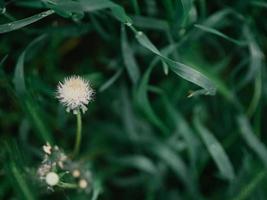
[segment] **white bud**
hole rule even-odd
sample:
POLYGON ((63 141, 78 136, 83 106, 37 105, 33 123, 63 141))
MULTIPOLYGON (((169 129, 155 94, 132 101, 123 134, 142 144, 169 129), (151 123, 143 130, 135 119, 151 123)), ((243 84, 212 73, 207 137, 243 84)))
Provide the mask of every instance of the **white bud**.
POLYGON ((58 184, 59 180, 59 178, 58 174, 57 174, 54 172, 49 172, 46 176, 45 181, 46 179, 46 183, 50 186, 54 186, 58 184))
POLYGON ((88 184, 86 180, 85 179, 81 179, 79 182, 79 186, 80 188, 85 189, 86 188, 88 184))
POLYGON ((51 153, 52 148, 50 144, 48 142, 47 144, 43 146, 43 150, 46 154, 50 155, 51 153))
POLYGON ((80 171, 76 169, 72 172, 73 177, 75 177, 76 178, 80 176, 80 171))

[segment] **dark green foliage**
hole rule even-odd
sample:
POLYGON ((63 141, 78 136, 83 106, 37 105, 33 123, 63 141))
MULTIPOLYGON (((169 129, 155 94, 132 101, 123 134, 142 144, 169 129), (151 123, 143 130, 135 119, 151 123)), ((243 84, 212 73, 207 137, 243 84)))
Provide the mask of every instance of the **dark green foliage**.
POLYGON ((265 52, 267 52, 267 26, 265 21, 267 4, 264 0, 212 0, 141 0, 28 0, 0 1, 0 131, 0 199, 78 199, 143 199, 150 200, 205 199, 224 200, 267 199, 266 180, 267 159, 266 114, 267 85, 265 52), (89 104, 88 110, 83 116, 83 136, 81 152, 77 158, 85 167, 89 166, 93 174, 92 193, 88 194, 72 189, 50 191, 38 184, 36 171, 42 160, 42 146, 47 142, 58 145, 68 153, 72 151, 75 135, 75 116, 68 114, 56 99, 55 94, 57 84, 66 77, 74 74, 79 75, 90 81, 96 92, 94 101, 89 104))

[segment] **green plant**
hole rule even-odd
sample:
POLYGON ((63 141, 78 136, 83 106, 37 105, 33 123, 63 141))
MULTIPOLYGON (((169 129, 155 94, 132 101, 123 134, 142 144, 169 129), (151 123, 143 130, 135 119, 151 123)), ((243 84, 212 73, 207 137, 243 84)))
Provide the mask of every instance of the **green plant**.
MULTIPOLYGON (((267 194, 265 189, 267 160, 265 116, 266 110, 266 77, 265 60, 267 27, 265 21, 267 4, 262 0, 238 0, 234 1, 220 0, 209 1, 203 0, 145 0, 141 1, 135 0, 17 0, 13 1, 0 1, 1 12, 0 23, 0 61, 0 117, 1 137, 0 199, 94 199, 231 199, 235 200, 248 199, 266 199, 267 194), (50 191, 36 182, 36 170, 40 165, 43 158, 42 146, 49 141, 52 149, 56 145, 69 156, 73 148, 76 129, 76 122, 72 115, 66 113, 64 107, 58 104, 55 94, 57 85, 65 76, 80 75, 91 83, 96 92, 93 102, 83 117, 82 132, 82 143, 80 151, 75 150, 75 159, 85 172, 90 169, 93 175, 91 193, 82 192, 72 185, 66 184, 62 187, 55 187, 50 191)), ((54 178, 51 184, 58 183, 54 178)))

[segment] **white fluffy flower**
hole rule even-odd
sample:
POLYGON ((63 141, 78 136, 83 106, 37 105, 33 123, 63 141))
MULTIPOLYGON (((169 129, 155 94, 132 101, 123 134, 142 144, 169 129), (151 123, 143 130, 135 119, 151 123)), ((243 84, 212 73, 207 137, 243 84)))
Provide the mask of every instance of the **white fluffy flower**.
POLYGON ((54 186, 57 185, 59 181, 59 177, 56 173, 52 172, 49 172, 46 176, 45 181, 46 179, 46 183, 50 186, 54 186))
POLYGON ((87 109, 87 104, 92 100, 93 90, 90 85, 89 82, 78 76, 70 76, 72 77, 65 78, 62 84, 61 82, 60 82, 57 88, 57 97, 64 106, 66 106, 66 111, 67 109, 68 113, 71 109, 75 115, 77 112, 81 109, 84 113, 87 109))

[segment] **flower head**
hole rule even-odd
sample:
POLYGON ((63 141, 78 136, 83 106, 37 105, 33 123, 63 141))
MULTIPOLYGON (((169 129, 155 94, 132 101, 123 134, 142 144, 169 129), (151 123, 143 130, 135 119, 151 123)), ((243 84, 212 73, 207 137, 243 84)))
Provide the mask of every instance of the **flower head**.
POLYGON ((46 183, 50 186, 54 186, 58 184, 59 180, 59 178, 58 174, 57 174, 54 172, 49 172, 46 176, 45 181, 46 179, 46 183))
POLYGON ((87 110, 87 104, 92 100, 93 90, 90 85, 89 82, 78 76, 70 76, 72 77, 65 78, 62 84, 61 82, 60 82, 57 88, 57 97, 64 106, 66 106, 66 109, 68 112, 72 110, 74 114, 77 114, 80 109, 81 109, 83 113, 87 110))

